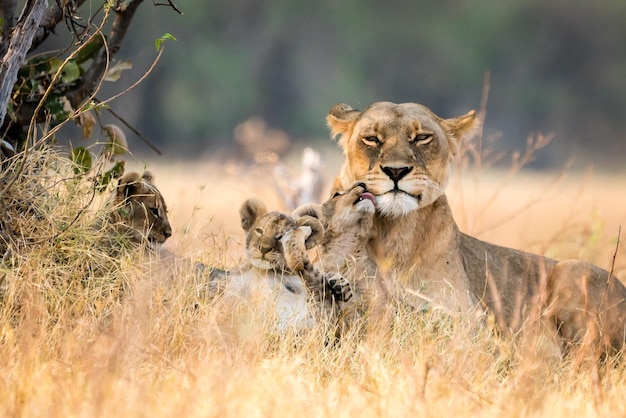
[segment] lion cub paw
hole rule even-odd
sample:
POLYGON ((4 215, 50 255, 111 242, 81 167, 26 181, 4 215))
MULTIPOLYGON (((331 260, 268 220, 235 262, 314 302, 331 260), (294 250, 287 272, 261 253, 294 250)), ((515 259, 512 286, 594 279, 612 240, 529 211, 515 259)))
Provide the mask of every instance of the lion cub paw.
POLYGON ((344 277, 340 275, 335 273, 330 273, 325 278, 326 285, 334 299, 340 302, 347 302, 351 300, 353 296, 352 288, 348 280, 344 277))

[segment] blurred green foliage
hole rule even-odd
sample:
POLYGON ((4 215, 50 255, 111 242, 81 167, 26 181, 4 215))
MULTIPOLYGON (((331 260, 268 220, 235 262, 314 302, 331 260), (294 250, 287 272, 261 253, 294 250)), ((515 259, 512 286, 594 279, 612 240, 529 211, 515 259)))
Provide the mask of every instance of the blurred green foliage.
POLYGON ((233 127, 254 114, 265 118, 271 126, 287 131, 294 139, 328 139, 324 118, 332 103, 347 102, 358 109, 378 100, 421 102, 443 117, 455 116, 480 105, 485 74, 490 73, 490 89, 487 110, 486 134, 502 132, 501 145, 522 149, 527 136, 535 132, 556 133, 555 141, 544 154, 542 164, 562 162, 562 155, 585 155, 585 159, 619 163, 626 151, 626 2, 620 0, 589 2, 524 0, 428 1, 390 0, 386 2, 367 0, 301 2, 281 0, 187 0, 178 4, 184 15, 174 17, 168 8, 148 7, 140 13, 119 56, 132 56, 134 68, 145 69, 151 57, 147 46, 166 30, 179 40, 171 46, 153 74, 129 97, 124 97, 115 107, 162 149, 195 156, 231 142, 233 127))

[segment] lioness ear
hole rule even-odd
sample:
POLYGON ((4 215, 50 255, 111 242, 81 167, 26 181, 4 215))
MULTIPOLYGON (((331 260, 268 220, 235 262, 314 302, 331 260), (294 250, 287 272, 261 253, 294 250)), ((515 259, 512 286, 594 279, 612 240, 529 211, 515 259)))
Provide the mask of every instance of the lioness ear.
POLYGON ((245 201, 242 205, 239 211, 241 222, 241 226, 245 232, 248 232, 256 220, 261 217, 267 213, 267 209, 264 203, 258 199, 252 198, 245 201))
POLYGON ((310 227, 312 232, 305 242, 305 246, 307 250, 312 248, 319 244, 323 240, 324 234, 324 229, 322 223, 318 219, 308 215, 304 215, 296 220, 296 224, 299 226, 306 226, 310 227))
POLYGON ((479 132, 480 125, 480 121, 475 111, 473 110, 464 115, 449 119, 441 119, 440 122, 447 135, 451 142, 452 152, 454 156, 457 152, 461 141, 470 139, 479 132))
POLYGON ((295 209, 292 213, 292 217, 297 218, 295 219, 305 216, 309 216, 321 220, 322 218, 322 205, 315 203, 310 203, 301 206, 295 209))
MULTIPOLYGON (((331 136, 333 139, 340 135, 349 135, 356 121, 361 114, 361 112, 344 103, 340 103, 332 106, 326 119, 331 131, 331 136)), ((344 145, 343 141, 340 141, 341 145, 344 145)))

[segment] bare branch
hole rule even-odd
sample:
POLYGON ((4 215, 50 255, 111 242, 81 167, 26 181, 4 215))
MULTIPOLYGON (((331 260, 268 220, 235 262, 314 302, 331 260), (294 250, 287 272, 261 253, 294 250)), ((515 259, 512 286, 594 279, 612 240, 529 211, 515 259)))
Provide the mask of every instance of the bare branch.
MULTIPOLYGON (((161 151, 150 141, 145 137, 142 134, 139 130, 135 128, 120 115, 118 114, 109 107, 105 109, 110 113, 134 133, 148 146, 159 155, 162 155, 161 151)), ((101 103, 97 98, 96 101, 101 103)))
POLYGON ((68 93, 67 97, 74 109, 80 108, 87 97, 93 93, 105 72, 109 62, 113 59, 119 50, 135 12, 143 0, 134 0, 122 7, 115 9, 116 16, 112 25, 108 41, 108 50, 103 50, 98 53, 89 67, 81 81, 68 93))
POLYGON ((76 10, 86 1, 84 0, 76 0, 74 1, 63 2, 64 8, 59 7, 59 2, 56 2, 47 9, 36 33, 34 37, 30 51, 35 50, 41 43, 45 41, 50 34, 54 32, 54 29, 59 22, 64 19, 64 17, 73 15, 76 10))
POLYGON ((182 15, 183 15, 183 13, 171 0, 167 0, 167 3, 158 3, 153 0, 153 5, 156 6, 166 6, 170 7, 179 14, 182 15))
POLYGON ((15 10, 17 6, 17 0, 8 0, 4 1, 0 1, 0 17, 2 20, 2 24, 0 36, 0 57, 4 57, 9 45, 11 32, 13 23, 15 10))
POLYGON ((13 87, 17 79, 17 73, 24 61, 26 55, 30 48, 33 39, 47 6, 47 0, 28 0, 18 21, 13 30, 10 43, 6 53, 2 59, 0 70, 0 126, 2 126, 6 114, 7 106, 13 87))

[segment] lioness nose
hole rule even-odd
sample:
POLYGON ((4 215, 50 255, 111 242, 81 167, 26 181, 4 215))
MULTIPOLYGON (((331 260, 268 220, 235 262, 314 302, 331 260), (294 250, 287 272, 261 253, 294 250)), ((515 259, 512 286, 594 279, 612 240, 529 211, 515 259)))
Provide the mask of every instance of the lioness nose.
POLYGON ((408 174, 412 169, 412 167, 382 167, 382 171, 389 176, 389 178, 393 180, 395 182, 397 182, 408 174))
POLYGON ((168 238, 172 235, 171 227, 167 226, 163 228, 163 234, 166 240, 168 238))

